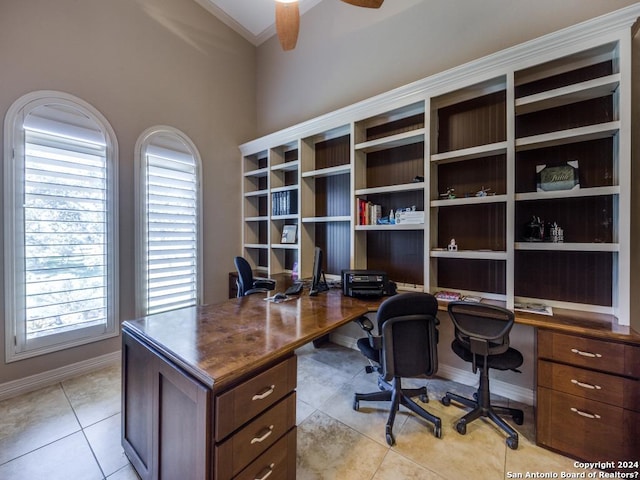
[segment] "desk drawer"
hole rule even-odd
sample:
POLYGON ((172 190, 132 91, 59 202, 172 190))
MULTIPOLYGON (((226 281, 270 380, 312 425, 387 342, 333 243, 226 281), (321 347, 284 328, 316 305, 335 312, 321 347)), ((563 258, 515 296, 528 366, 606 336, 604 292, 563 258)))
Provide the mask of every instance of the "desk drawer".
POLYGON ((259 480, 263 479, 276 480, 294 480, 296 477, 296 445, 297 439, 295 427, 255 460, 234 478, 234 480, 259 480))
POLYGON ((640 381, 609 374, 593 371, 577 367, 540 360, 538 364, 538 386, 545 387, 584 398, 632 410, 640 411, 640 381))
POLYGON ((294 392, 245 426, 221 444, 215 447, 215 468, 217 472, 216 478, 231 478, 237 474, 257 457, 263 453, 295 425, 296 396, 294 392))
POLYGON ((217 442, 221 441, 238 428, 294 390, 297 382, 296 357, 292 356, 254 377, 216 397, 215 406, 215 436, 217 442))
POLYGON ((617 407, 542 387, 538 387, 538 443, 584 460, 593 461, 609 461, 638 459, 638 451, 640 451, 640 413, 634 412, 617 407))
POLYGON ((570 364, 586 368, 629 376, 636 378, 640 377, 640 347, 619 343, 552 332, 541 328, 538 332, 538 357, 570 364))

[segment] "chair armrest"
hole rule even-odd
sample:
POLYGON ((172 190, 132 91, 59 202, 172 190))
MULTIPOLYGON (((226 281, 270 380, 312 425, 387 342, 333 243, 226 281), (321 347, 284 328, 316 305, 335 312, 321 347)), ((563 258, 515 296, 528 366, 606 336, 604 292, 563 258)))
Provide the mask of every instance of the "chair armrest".
POLYGON ((354 320, 359 324, 359 325, 366 333, 369 339, 369 343, 371 347, 376 350, 382 350, 382 336, 376 336, 371 333, 374 328, 373 322, 365 316, 362 316, 354 320))
POLYGON ((364 331, 369 335, 372 330, 373 330, 374 326, 370 319, 364 316, 361 316, 355 320, 364 331))
POLYGON ((378 335, 374 335, 371 333, 373 330, 373 322, 363 315, 362 317, 357 318, 353 321, 357 322, 361 329, 362 329, 367 333, 367 337, 369 337, 369 344, 373 349, 378 350, 382 350, 382 337, 378 335))

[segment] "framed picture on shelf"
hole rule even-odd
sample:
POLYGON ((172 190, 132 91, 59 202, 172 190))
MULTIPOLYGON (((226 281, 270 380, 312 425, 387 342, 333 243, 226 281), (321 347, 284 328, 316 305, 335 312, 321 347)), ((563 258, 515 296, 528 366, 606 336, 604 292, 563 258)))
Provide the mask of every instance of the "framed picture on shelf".
POLYGON ((295 244, 297 241, 297 225, 284 225, 282 231, 281 244, 295 244))
POLYGON ((553 166, 549 166, 542 164, 536 166, 537 182, 537 191, 541 192, 580 189, 578 160, 567 162, 561 165, 553 166))

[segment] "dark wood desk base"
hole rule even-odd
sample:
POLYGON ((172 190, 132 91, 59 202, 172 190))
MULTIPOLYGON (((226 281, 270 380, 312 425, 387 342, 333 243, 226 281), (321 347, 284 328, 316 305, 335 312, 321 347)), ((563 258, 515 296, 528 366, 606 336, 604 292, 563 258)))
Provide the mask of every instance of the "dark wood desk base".
POLYGON ((343 297, 337 289, 315 297, 305 296, 278 304, 265 301, 263 294, 225 301, 221 304, 183 309, 123 323, 122 369, 122 444, 125 452, 142 479, 177 478, 181 480, 266 478, 295 479, 296 447, 295 411, 296 365, 295 349, 319 338, 377 307, 373 304, 343 297))

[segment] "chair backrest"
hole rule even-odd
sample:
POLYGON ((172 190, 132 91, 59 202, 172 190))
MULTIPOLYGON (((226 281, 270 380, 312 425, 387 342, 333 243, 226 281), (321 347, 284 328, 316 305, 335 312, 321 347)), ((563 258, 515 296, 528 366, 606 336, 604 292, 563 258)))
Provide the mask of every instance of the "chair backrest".
POLYGON ((252 288, 253 284, 253 273, 251 267, 247 261, 247 260, 240 256, 236 256, 234 259, 234 263, 238 273, 238 296, 244 296, 246 292, 252 288))
POLYGON ((449 302, 448 311, 455 328, 455 337, 461 344, 475 355, 483 356, 501 354, 509 349, 509 334, 514 322, 514 315, 512 311, 493 305, 460 301, 449 302))
POLYGON ((390 380, 394 377, 415 377, 425 375, 430 376, 436 373, 438 367, 437 356, 438 330, 437 330, 438 320, 436 316, 438 308, 437 299, 428 293, 410 292, 395 295, 385 300, 380 306, 377 314, 378 328, 382 338, 381 362, 385 379, 390 380))

